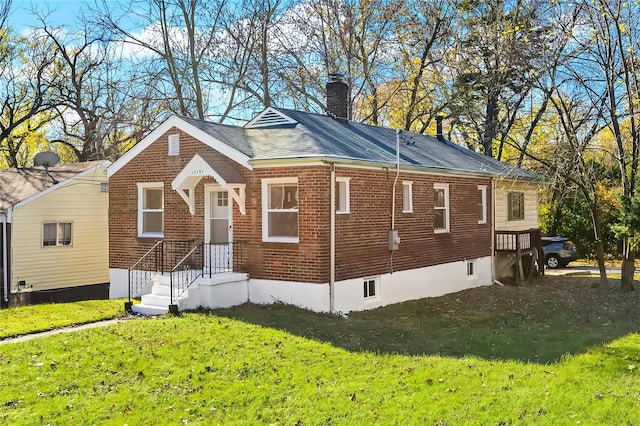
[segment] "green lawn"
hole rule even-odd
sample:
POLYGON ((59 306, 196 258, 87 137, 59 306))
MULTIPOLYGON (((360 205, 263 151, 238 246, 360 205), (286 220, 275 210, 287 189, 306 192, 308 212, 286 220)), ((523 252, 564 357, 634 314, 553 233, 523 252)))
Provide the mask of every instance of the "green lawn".
POLYGON ((638 312, 640 293, 622 294, 614 288, 592 288, 593 279, 545 279, 539 284, 526 287, 495 287, 480 289, 350 315, 349 320, 279 305, 271 307, 246 306, 227 310, 135 321, 3 346, 0 355, 0 423, 15 424, 369 424, 490 424, 638 424, 640 414, 640 328, 638 312))
POLYGON ((34 305, 0 310, 0 339, 49 330, 57 328, 93 322, 117 317, 123 315, 123 300, 91 300, 72 303, 48 304, 34 305))

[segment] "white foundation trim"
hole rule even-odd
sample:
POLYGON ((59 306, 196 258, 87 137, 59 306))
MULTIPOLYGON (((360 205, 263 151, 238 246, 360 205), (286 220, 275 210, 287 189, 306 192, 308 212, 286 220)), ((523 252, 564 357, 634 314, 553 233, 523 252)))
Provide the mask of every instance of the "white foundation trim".
POLYGON ((128 269, 110 268, 109 271, 110 278, 109 297, 110 299, 127 298, 128 296, 128 269))
MULTIPOLYGON (((492 276, 491 255, 482 258, 470 259, 422 268, 340 281, 335 283, 334 312, 345 312, 367 310, 392 304, 429 297, 436 297, 468 289, 492 284, 492 276), (364 298, 364 280, 376 280, 375 297, 364 298), (467 264, 470 260, 474 262, 474 276, 467 276, 467 264)), ((202 279, 200 283, 200 300, 196 305, 213 308, 238 305, 248 302, 259 304, 285 303, 318 312, 330 312, 330 295, 328 282, 322 284, 258 279, 243 280, 239 279, 235 282, 219 282, 214 278, 210 280, 202 279)), ((128 271, 124 269, 112 269, 110 271, 110 298, 128 297, 128 271)))

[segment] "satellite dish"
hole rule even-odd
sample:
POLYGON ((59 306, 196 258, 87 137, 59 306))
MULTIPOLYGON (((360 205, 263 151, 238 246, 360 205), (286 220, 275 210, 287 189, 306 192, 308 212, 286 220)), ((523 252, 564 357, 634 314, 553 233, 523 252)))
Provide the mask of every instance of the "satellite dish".
POLYGON ((34 166, 42 166, 46 169, 58 163, 60 157, 56 153, 52 152, 41 152, 36 154, 34 158, 34 166))

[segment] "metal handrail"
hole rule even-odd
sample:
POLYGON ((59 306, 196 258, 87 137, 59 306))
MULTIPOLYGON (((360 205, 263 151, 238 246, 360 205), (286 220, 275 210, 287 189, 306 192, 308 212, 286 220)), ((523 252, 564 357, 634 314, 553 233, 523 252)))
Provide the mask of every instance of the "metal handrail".
MULTIPOLYGON (((158 246, 163 246, 163 240, 158 240, 135 264, 128 269, 128 275, 127 273, 128 281, 128 301, 131 302, 132 298, 132 280, 131 276, 136 267, 142 263, 152 252, 155 256, 155 260, 154 264, 156 265, 156 273, 157 271, 157 250, 158 246)), ((146 280, 146 273, 145 275, 145 285, 141 286, 140 291, 147 285, 146 280)), ((137 293, 136 291, 133 295, 134 297, 137 293)))
MULTIPOLYGON (((192 248, 170 271, 170 292, 171 304, 174 305, 179 297, 191 286, 202 273, 201 271, 197 276, 192 278, 188 284, 181 289, 178 289, 179 292, 174 296, 174 273, 181 272, 177 270, 199 249, 203 247, 203 243, 199 243, 192 248)), ((200 256, 200 260, 202 260, 202 256, 200 256)), ((188 270, 193 270, 189 268, 188 270)))
POLYGON ((162 240, 158 240, 139 260, 132 266, 128 269, 130 270, 135 269, 135 267, 139 265, 157 246, 164 243, 164 241, 162 240))

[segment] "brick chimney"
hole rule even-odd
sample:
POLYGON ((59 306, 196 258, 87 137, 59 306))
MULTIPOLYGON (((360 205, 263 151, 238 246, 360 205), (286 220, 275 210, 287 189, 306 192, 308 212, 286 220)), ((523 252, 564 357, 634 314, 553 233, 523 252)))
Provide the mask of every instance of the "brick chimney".
POLYGON ((349 106, 349 86, 344 80, 343 75, 339 73, 329 73, 328 77, 328 81, 326 85, 327 101, 326 110, 327 114, 339 118, 351 120, 352 116, 349 106))

